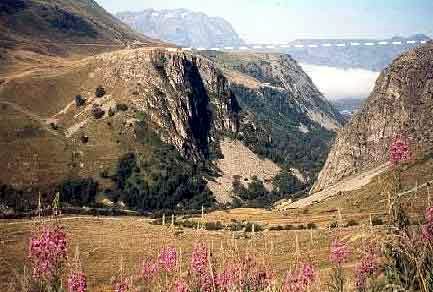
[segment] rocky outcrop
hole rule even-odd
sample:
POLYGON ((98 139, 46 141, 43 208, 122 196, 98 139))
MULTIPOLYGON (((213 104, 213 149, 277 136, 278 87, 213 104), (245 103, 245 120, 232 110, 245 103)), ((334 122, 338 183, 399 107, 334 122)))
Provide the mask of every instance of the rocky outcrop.
POLYGON ((227 134, 237 132, 239 125, 239 119, 238 114, 240 110, 236 98, 230 89, 229 83, 220 70, 211 62, 204 58, 181 52, 170 52, 163 50, 150 50, 140 49, 100 55, 95 61, 96 69, 94 73, 101 83, 110 88, 123 87, 123 96, 127 97, 128 102, 133 104, 135 109, 144 114, 147 123, 161 136, 162 140, 175 146, 184 157, 198 159, 208 157, 212 147, 216 143, 221 133, 227 134))
POLYGON ((139 12, 128 12, 118 13, 117 17, 131 27, 147 36, 159 39, 185 47, 202 48, 208 48, 230 46, 238 46, 243 44, 243 42, 233 28, 231 24, 222 18, 218 17, 210 17, 203 13, 190 11, 185 9, 165 10, 160 10, 149 9, 139 12))
POLYGON ((406 135, 410 139, 413 151, 430 152, 432 148, 433 136, 433 44, 429 43, 425 45, 412 50, 396 59, 391 65, 382 72, 376 83, 374 90, 362 108, 344 128, 340 130, 323 169, 311 192, 317 192, 333 185, 344 178, 376 167, 388 161, 388 151, 391 139, 398 134, 406 135))

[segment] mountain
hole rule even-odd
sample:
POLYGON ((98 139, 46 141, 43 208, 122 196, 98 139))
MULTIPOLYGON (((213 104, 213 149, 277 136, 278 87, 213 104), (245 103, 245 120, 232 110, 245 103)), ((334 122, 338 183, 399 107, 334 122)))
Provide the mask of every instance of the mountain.
POLYGON ((432 118, 433 102, 433 45, 431 42, 413 49, 397 58, 392 64, 383 71, 378 79, 374 90, 359 112, 339 131, 337 137, 323 169, 311 192, 313 193, 328 188, 345 178, 371 170, 386 163, 390 157, 388 153, 391 140, 397 135, 404 135, 409 139, 413 154, 417 156, 431 153, 433 138, 433 122, 432 118))
POLYGON ((207 48, 231 46, 238 46, 243 44, 243 42, 233 28, 231 24, 222 18, 218 17, 210 17, 203 13, 190 11, 185 9, 167 10, 160 10, 149 9, 139 12, 126 12, 118 13, 117 17, 129 26, 145 35, 178 45, 184 47, 203 48, 207 48))
MULTIPOLYGON (((229 148, 227 142, 235 141, 257 161, 266 159, 279 167, 270 167, 278 173, 278 168, 289 169, 296 178, 295 184, 307 185, 312 181, 323 163, 336 129, 341 125, 342 118, 323 97, 295 61, 286 55, 248 55, 220 53, 216 56, 205 57, 179 51, 143 48, 106 53, 59 66, 54 70, 40 70, 11 78, 0 87, 2 143, 9 145, 1 150, 0 161, 9 170, 1 173, 0 179, 7 187, 7 193, 16 194, 15 190, 30 190, 60 188, 65 195, 73 191, 75 197, 64 200, 71 203, 82 202, 79 194, 88 188, 77 189, 77 185, 97 183, 99 192, 113 201, 121 200, 132 208, 145 209, 174 208, 178 206, 199 206, 210 197, 202 177, 220 187, 219 177, 231 178, 223 187, 230 190, 234 174, 218 168, 218 162, 231 154, 222 151, 229 148), (231 60, 230 67, 223 68, 221 60, 231 60)), ((260 177, 262 168, 258 167, 248 175, 260 177)), ((216 187, 215 195, 227 199, 216 187)), ((86 193, 83 198, 93 198, 86 193)))
POLYGON ((336 131, 343 123, 342 117, 323 96, 295 60, 284 54, 269 54, 206 52, 183 51, 138 35, 120 23, 91 0, 2 1, 2 31, 8 37, 2 43, 7 53, 0 77, 0 145, 0 162, 6 170, 0 173, 0 206, 23 212, 35 207, 37 193, 41 191, 43 201, 48 202, 56 192, 62 193, 62 202, 68 206, 115 207, 141 210, 199 208, 213 205, 215 200, 221 203, 246 203, 267 204, 282 196, 304 190, 311 185, 322 166, 336 131))
POLYGON ((401 54, 418 45, 420 41, 431 40, 427 35, 418 34, 406 38, 402 37, 394 37, 390 39, 301 39, 291 42, 292 48, 284 50, 299 62, 302 63, 342 68, 361 68, 373 71, 381 71, 390 64, 397 57, 401 54), (369 46, 363 45, 357 46, 347 45, 343 47, 334 46, 337 44, 345 44, 356 43, 363 44, 372 42, 376 43, 381 42, 385 42, 388 44, 369 46), (305 46, 301 48, 293 47, 299 43, 305 46), (407 41, 416 41, 416 44, 408 44, 407 41), (329 47, 324 47, 323 44, 334 44, 329 47), (310 45, 317 45, 320 47, 307 47, 310 45), (391 44, 394 42, 401 42, 401 44, 391 44))
POLYGON ((63 57, 77 55, 90 55, 100 52, 123 48, 131 44, 137 43, 150 46, 164 46, 161 42, 152 40, 137 33, 107 12, 93 0, 1 0, 0 5, 0 66, 3 72, 7 66, 12 66, 17 63, 45 63, 51 61, 56 57, 63 57))

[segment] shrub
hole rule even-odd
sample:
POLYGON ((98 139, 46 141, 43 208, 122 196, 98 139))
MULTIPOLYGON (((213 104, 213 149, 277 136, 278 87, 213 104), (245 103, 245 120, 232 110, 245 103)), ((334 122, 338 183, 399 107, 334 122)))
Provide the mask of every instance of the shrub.
POLYGON ((116 110, 119 111, 127 111, 128 109, 128 105, 121 103, 120 104, 116 104, 116 110))
POLYGON ((377 217, 373 217, 371 222, 373 226, 385 225, 384 224, 384 223, 383 219, 377 217))
POLYGON ((263 227, 260 225, 256 223, 247 222, 244 226, 244 231, 247 232, 252 232, 253 230, 253 224, 254 226, 254 231, 257 232, 263 231, 263 227))
POLYGON ((108 112, 108 116, 113 117, 115 114, 116 113, 115 110, 114 111, 111 107, 108 112))
POLYGON ((273 226, 269 227, 269 230, 272 231, 280 231, 284 229, 284 227, 280 225, 276 225, 278 226, 273 226))
POLYGON ((95 95, 98 99, 99 98, 103 97, 106 93, 105 89, 103 88, 105 87, 99 86, 96 88, 95 95))
POLYGON ((224 228, 223 224, 219 221, 215 222, 206 222, 204 228, 205 226, 205 229, 210 231, 215 230, 220 230, 224 229, 224 228))
POLYGON ((83 135, 80 137, 80 141, 84 144, 87 144, 89 141, 89 137, 87 135, 83 135))
POLYGON ((308 223, 307 225, 307 229, 311 229, 309 230, 313 229, 317 229, 318 228, 316 224, 314 223, 308 223))
POLYGON ((85 105, 86 100, 80 95, 76 95, 78 96, 75 96, 75 102, 77 107, 79 107, 85 105))
POLYGON ((95 107, 92 109, 92 113, 95 119, 99 119, 103 117, 105 113, 105 111, 100 107, 95 107))

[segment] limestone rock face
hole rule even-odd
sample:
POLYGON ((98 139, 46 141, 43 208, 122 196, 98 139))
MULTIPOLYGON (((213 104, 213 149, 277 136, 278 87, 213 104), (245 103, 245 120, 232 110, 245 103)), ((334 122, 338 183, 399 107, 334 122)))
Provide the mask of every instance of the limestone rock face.
POLYGON ((429 152, 432 148, 433 136, 433 44, 429 43, 404 54, 398 58, 387 68, 381 74, 376 83, 374 90, 360 111, 339 132, 324 167, 311 191, 313 193, 325 189, 346 177, 371 169, 387 162, 389 158, 388 151, 391 139, 398 134, 404 134, 410 139, 413 151, 429 152))
POLYGON ((181 52, 169 52, 162 50, 149 50, 141 49, 101 55, 97 58, 95 76, 99 77, 102 82, 112 88, 116 88, 116 84, 125 88, 123 95, 128 97, 129 102, 133 103, 136 109, 146 115, 146 122, 155 129, 164 141, 175 146, 184 157, 198 159, 208 157, 210 145, 218 139, 219 133, 233 133, 237 131, 239 122, 238 113, 240 109, 226 79, 220 70, 211 62, 204 58, 181 52))

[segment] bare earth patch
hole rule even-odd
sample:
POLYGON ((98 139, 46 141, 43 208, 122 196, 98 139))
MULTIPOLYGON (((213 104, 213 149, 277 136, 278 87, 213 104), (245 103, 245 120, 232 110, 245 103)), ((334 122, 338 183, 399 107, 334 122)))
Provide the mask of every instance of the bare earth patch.
POLYGON ((268 190, 272 190, 272 178, 280 172, 281 168, 270 160, 266 159, 261 159, 254 153, 239 141, 226 138, 224 141, 221 141, 221 148, 224 158, 217 161, 217 167, 221 170, 222 176, 217 178, 215 181, 209 181, 208 186, 214 194, 218 202, 222 203, 231 202, 233 176, 240 176, 242 182, 246 185, 251 178, 251 177, 256 176, 263 181, 265 186, 268 190))

